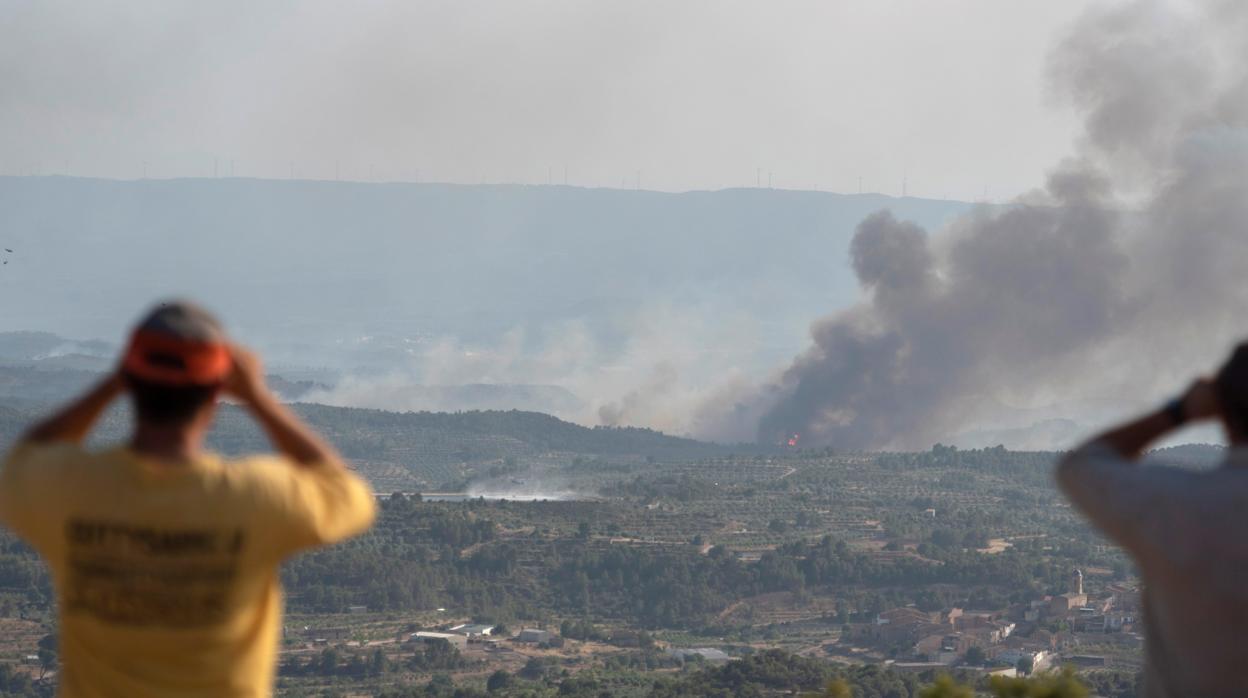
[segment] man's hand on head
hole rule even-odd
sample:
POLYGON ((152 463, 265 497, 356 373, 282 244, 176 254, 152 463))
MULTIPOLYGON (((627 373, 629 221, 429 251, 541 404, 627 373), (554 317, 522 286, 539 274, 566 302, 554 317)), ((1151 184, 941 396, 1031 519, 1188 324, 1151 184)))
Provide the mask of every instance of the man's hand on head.
POLYGON ((334 464, 342 468, 342 462, 336 451, 306 426, 298 416, 270 393, 265 383, 261 361, 256 354, 238 345, 230 345, 232 369, 224 385, 226 394, 241 401, 258 421, 278 450, 298 464, 306 465, 323 464, 334 464))
POLYGON ((1091 439, 1085 446, 1098 443, 1108 446, 1125 460, 1136 460, 1141 456, 1148 445, 1170 432, 1188 423, 1206 420, 1217 416, 1222 412, 1213 381, 1203 377, 1198 379, 1179 397, 1164 407, 1122 424, 1091 439))
POLYGON ((246 405, 252 405, 268 394, 261 361, 255 353, 239 345, 230 345, 230 351, 232 364, 231 373, 227 376, 224 386, 226 394, 237 399, 246 405))

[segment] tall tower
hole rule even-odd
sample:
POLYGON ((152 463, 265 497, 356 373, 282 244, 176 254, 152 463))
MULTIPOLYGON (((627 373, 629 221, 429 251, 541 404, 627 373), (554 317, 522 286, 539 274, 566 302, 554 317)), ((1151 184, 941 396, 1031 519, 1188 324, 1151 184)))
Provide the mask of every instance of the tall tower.
POLYGON ((1071 592, 1078 595, 1084 594, 1083 583, 1083 575, 1080 569, 1075 569, 1072 574, 1071 579, 1071 592))

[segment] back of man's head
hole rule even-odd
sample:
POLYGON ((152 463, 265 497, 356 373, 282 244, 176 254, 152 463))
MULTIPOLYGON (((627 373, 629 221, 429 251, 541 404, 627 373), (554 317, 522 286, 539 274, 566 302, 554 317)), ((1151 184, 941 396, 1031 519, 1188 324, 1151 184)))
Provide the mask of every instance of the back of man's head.
POLYGON ((1215 388, 1222 415, 1232 438, 1240 440, 1248 439, 1248 341, 1236 347, 1230 358, 1219 371, 1215 379, 1215 388))
POLYGON ((134 330, 123 360, 122 369, 140 422, 149 424, 176 425, 189 423, 204 407, 211 405, 229 373, 231 364, 226 335, 220 323, 204 309, 188 301, 172 301, 160 304, 147 314, 134 330))

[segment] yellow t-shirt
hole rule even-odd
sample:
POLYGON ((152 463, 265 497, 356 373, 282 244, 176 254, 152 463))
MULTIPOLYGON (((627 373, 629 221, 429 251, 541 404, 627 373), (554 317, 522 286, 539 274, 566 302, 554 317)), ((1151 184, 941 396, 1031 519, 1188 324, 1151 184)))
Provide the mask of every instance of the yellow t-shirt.
POLYGON ((208 454, 189 466, 150 462, 122 447, 94 454, 69 444, 19 445, 0 469, 0 521, 31 543, 48 562, 60 607, 61 697, 265 696, 271 694, 282 602, 278 578, 279 562, 300 549, 334 542, 366 530, 375 516, 375 503, 365 482, 337 463, 300 467, 283 458, 263 455, 229 462, 208 454))

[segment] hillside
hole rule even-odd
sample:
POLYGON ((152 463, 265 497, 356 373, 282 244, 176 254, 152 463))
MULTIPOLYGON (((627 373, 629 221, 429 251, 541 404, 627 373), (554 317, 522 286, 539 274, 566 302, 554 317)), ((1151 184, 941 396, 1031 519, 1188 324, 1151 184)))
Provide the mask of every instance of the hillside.
MULTIPOLYGON (((455 413, 400 413, 299 403, 294 409, 329 439, 370 479, 379 491, 461 490, 472 484, 500 478, 507 489, 525 490, 524 485, 566 487, 567 482, 552 482, 552 474, 575 463, 609 461, 623 468, 651 460, 678 461, 728 453, 728 448, 635 428, 586 428, 543 414, 519 411, 474 411, 455 413)), ((231 405, 223 405, 209 439, 210 447, 230 455, 270 450, 267 441, 244 412, 231 405)), ((44 410, 42 404, 28 400, 0 399, 0 450, 7 449, 23 427, 44 410)), ((103 419, 93 438, 101 446, 123 438, 130 420, 124 409, 114 409, 103 419)))

